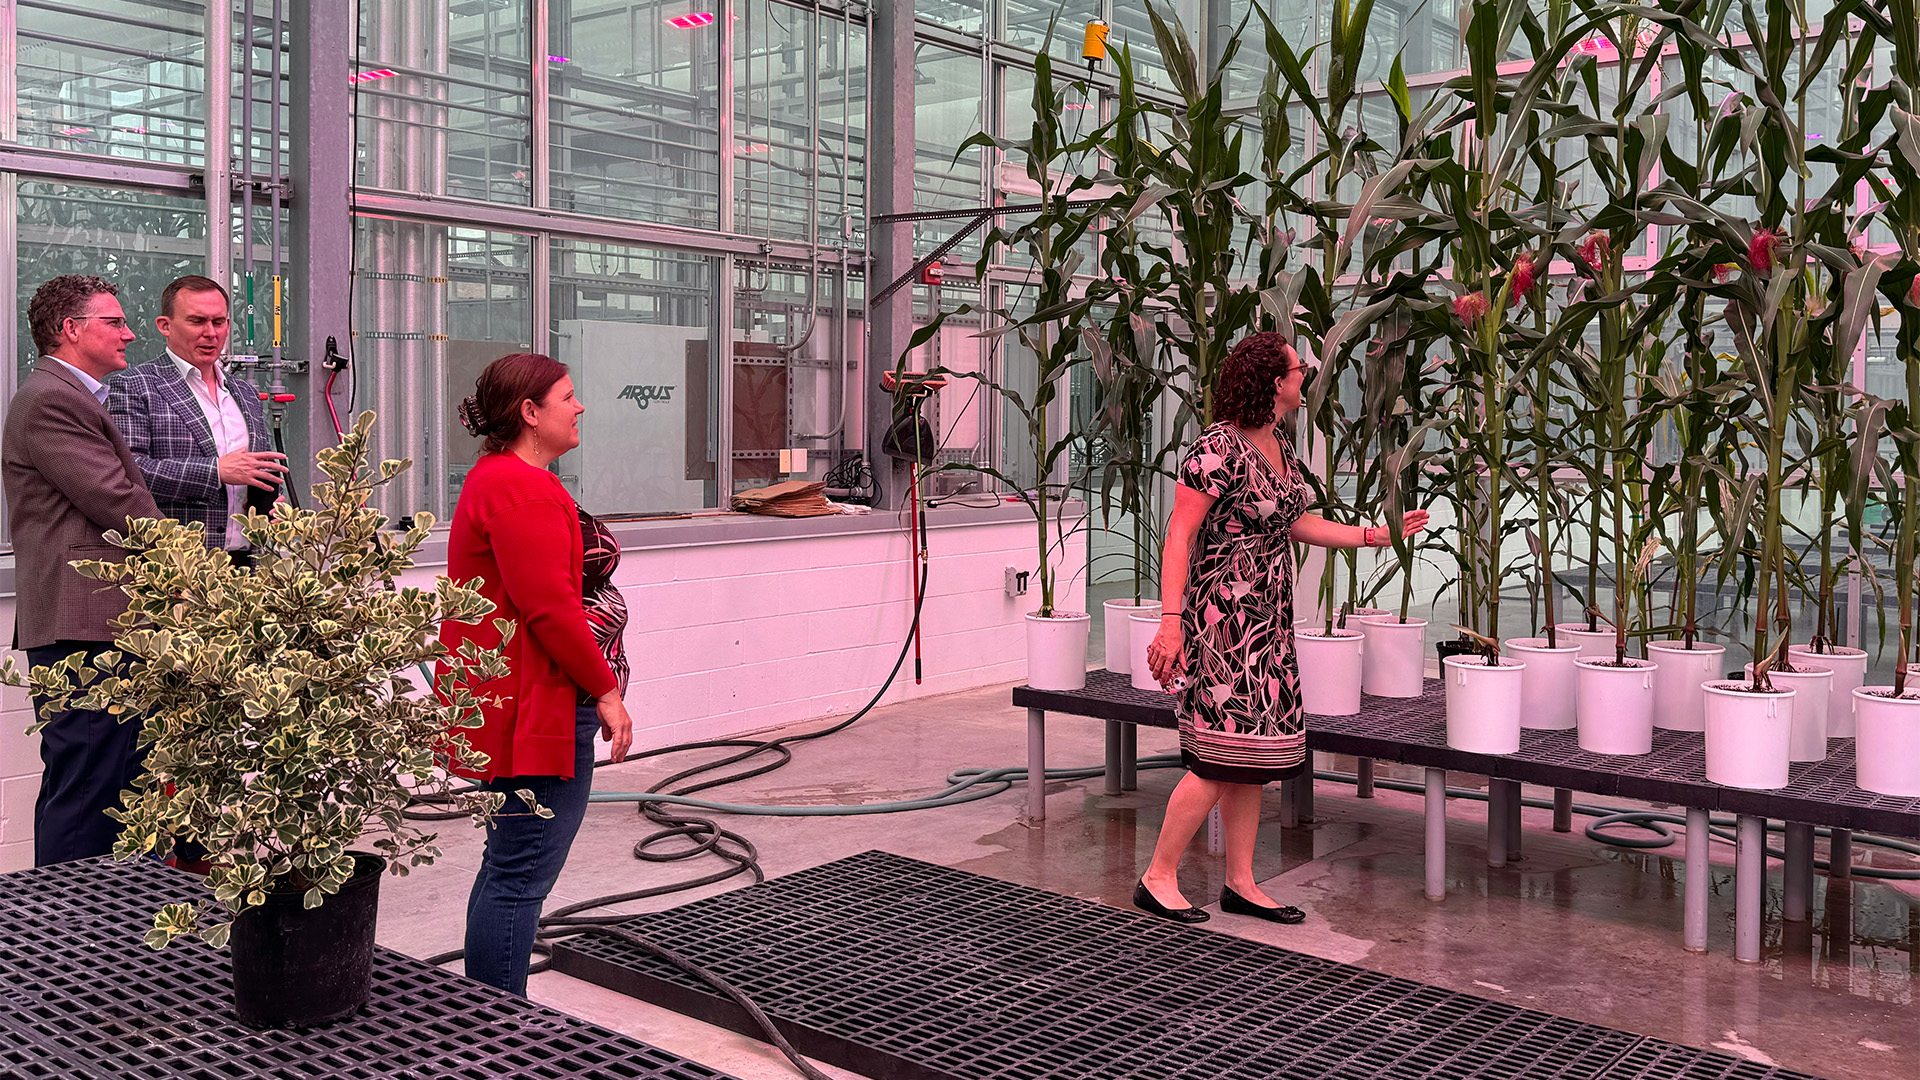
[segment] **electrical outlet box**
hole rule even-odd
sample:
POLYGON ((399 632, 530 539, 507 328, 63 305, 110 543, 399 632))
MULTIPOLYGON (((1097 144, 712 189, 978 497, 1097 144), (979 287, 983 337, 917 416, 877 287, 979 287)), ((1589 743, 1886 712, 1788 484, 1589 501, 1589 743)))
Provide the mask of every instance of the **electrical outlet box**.
POLYGON ((777 471, 782 474, 789 474, 794 471, 792 463, 792 451, 788 449, 779 449, 778 456, 777 471))
POLYGON ((1004 573, 1004 585, 1006 594, 1010 597, 1016 597, 1025 595, 1027 591, 1030 572, 1020 570, 1012 566, 1006 566, 1004 573))

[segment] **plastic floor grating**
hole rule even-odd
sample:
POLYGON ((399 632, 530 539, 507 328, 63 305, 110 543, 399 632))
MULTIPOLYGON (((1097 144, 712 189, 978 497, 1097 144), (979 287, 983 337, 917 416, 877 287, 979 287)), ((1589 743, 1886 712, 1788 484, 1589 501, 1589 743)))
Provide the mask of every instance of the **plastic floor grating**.
MULTIPOLYGON (((1660 1080, 1785 1080, 1802 1075, 1479 998, 1152 917, 879 852, 867 853, 640 918, 630 929, 730 979, 769 1013, 802 1051, 880 1080, 1329 1080, 1656 1078, 1660 1080)), ((618 940, 588 936, 561 943, 554 952, 555 969, 751 1035, 744 1013, 709 989, 618 940)))
MULTIPOLYGON (((1341 717, 1308 715, 1308 744, 1317 749, 1610 795, 1920 838, 1920 798, 1883 795, 1861 789, 1854 782, 1854 740, 1829 739, 1827 757, 1819 762, 1793 764, 1787 787, 1761 791, 1721 787, 1706 780, 1704 738, 1701 734, 1655 730, 1651 754, 1635 756, 1601 755, 1580 749, 1574 731, 1523 731, 1518 754, 1490 755, 1454 750, 1446 744, 1444 691, 1440 681, 1429 679, 1423 697, 1404 699, 1364 696, 1360 714, 1341 717)), ((1082 691, 1038 691, 1022 686, 1012 692, 1015 706, 1166 728, 1176 726, 1172 699, 1164 693, 1134 689, 1126 676, 1092 670, 1082 691)))
POLYGON ((253 1031, 232 1018, 228 953, 188 940, 154 952, 140 941, 160 903, 206 900, 210 894, 190 877, 149 861, 88 860, 0 876, 0 906, 9 916, 0 941, 0 1080, 51 1078, 191 1078, 195 1080, 562 1080, 726 1080, 726 1074, 384 949, 376 954, 373 998, 362 1016, 311 1032, 253 1031))

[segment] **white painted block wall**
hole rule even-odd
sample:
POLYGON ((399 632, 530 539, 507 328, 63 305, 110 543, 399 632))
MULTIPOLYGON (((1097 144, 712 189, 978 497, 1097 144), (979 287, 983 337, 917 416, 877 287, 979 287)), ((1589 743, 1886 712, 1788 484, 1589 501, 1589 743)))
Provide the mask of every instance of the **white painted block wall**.
MULTIPOLYGON (((635 749, 737 735, 809 719, 847 715, 865 703, 885 678, 907 633, 912 609, 908 542, 904 527, 877 532, 676 546, 668 542, 626 552, 616 578, 631 611, 625 646, 634 670, 626 699, 636 727, 635 749)), ((913 682, 911 653, 885 703, 1024 679, 1024 614, 1039 606, 1037 589, 1018 599, 1004 595, 1004 567, 1032 570, 1036 564, 1036 528, 1028 517, 929 529, 929 587, 922 622, 923 684, 913 682)), ((24 735, 31 707, 23 691, 0 691, 0 873, 32 863, 32 812, 39 782, 38 740, 24 735)), ((1085 574, 1061 574, 1063 608, 1085 610, 1085 574)), ((1061 564, 1085 567, 1085 533, 1069 535, 1061 564)), ((0 600, 0 632, 11 638, 13 600, 0 600)), ((409 575, 409 584, 427 584, 440 571, 423 567, 409 575)))

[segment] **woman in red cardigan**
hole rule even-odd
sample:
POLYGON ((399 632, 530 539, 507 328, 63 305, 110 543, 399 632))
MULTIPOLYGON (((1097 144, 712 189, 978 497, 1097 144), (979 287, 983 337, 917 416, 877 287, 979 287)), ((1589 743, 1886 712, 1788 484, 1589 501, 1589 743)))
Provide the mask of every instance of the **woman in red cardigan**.
MULTIPOLYGON (((467 976, 523 996, 539 917, 582 820, 590 792, 595 732, 611 743, 611 761, 622 762, 631 743, 631 721, 623 704, 626 662, 618 647, 626 613, 613 593, 619 623, 597 637, 590 616, 606 623, 606 599, 594 611, 583 597, 583 514, 548 465, 579 444, 580 405, 565 366, 541 354, 513 354, 490 363, 460 407, 462 423, 485 444, 461 489, 448 540, 448 574, 455 581, 480 580, 479 591, 498 606, 494 615, 478 624, 447 624, 441 640, 456 651, 468 639, 487 649, 501 645, 494 619, 510 620, 516 630, 504 648, 511 674, 475 690, 488 700, 483 728, 465 731, 470 742, 490 758, 484 772, 467 774, 507 798, 488 831, 483 861, 469 898, 465 958, 467 976), (533 814, 517 792, 528 791, 549 816, 533 814)), ((595 542, 610 540, 596 527, 595 542)))

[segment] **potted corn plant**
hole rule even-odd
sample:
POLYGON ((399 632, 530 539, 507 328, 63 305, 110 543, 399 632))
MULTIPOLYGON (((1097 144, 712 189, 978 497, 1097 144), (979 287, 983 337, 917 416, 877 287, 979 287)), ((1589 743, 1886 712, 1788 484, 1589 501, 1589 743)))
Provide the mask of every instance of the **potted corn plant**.
POLYGON ((1024 305, 964 306, 938 315, 911 337, 895 368, 904 375, 912 353, 938 334, 948 318, 983 311, 991 325, 979 335, 993 341, 1013 337, 1034 358, 1033 381, 1028 394, 986 372, 937 366, 927 373, 975 382, 996 396, 1020 421, 1018 428, 1034 470, 1030 484, 992 465, 968 461, 944 463, 927 472, 968 471, 994 478, 1032 513, 1037 534, 1035 583, 1040 597, 1037 609, 1026 614, 1028 682, 1035 689, 1074 690, 1084 687, 1091 615, 1060 607, 1060 559, 1068 539, 1086 523, 1068 520, 1069 498, 1086 477, 1064 476, 1076 447, 1087 448, 1090 433, 1061 427, 1058 416, 1074 370, 1090 362, 1083 331, 1091 326, 1095 300, 1075 280, 1084 258, 1077 247, 1093 228, 1106 201, 1086 195, 1095 181, 1071 168, 1100 147, 1108 125, 1071 140, 1063 129, 1066 90, 1057 89, 1045 49, 1036 57, 1032 108, 1034 119, 1029 139, 1012 142, 979 132, 962 143, 960 150, 982 145, 1022 155, 1027 175, 1043 192, 1041 207, 1010 228, 996 226, 984 243, 978 271, 984 277, 999 245, 1022 250, 1033 264, 1035 281, 1024 305))
MULTIPOLYGON (((434 523, 431 514, 417 513, 404 533, 391 532, 369 501, 410 463, 367 461, 374 414, 366 412, 339 445, 317 453, 324 481, 314 487, 311 509, 276 506, 270 518, 250 511, 241 528, 258 555, 257 569, 245 570, 205 543, 201 525, 142 519, 107 540, 129 551, 124 562, 76 562, 79 572, 126 593, 131 604, 116 626, 115 650, 90 667, 81 653, 31 671, 25 682, 53 708, 113 708, 141 728, 147 768, 112 815, 124 826, 113 853, 120 860, 165 856, 187 841, 204 848, 212 904, 168 904, 157 912, 145 941, 158 950, 184 936, 232 949, 235 1012, 253 1027, 315 1027, 352 1015, 368 1001, 380 874, 433 862, 436 837, 402 814, 414 797, 440 795, 484 824, 505 796, 456 786, 443 766, 480 767, 486 762, 461 731, 481 724, 477 687, 508 674, 500 652, 467 647, 453 654, 438 641, 438 623, 479 621, 494 609, 471 585, 440 578, 432 588, 398 586, 434 523), (409 677, 419 665, 440 665, 435 694, 419 692, 409 677)), ((24 682, 9 659, 0 679, 16 687, 24 682)))

